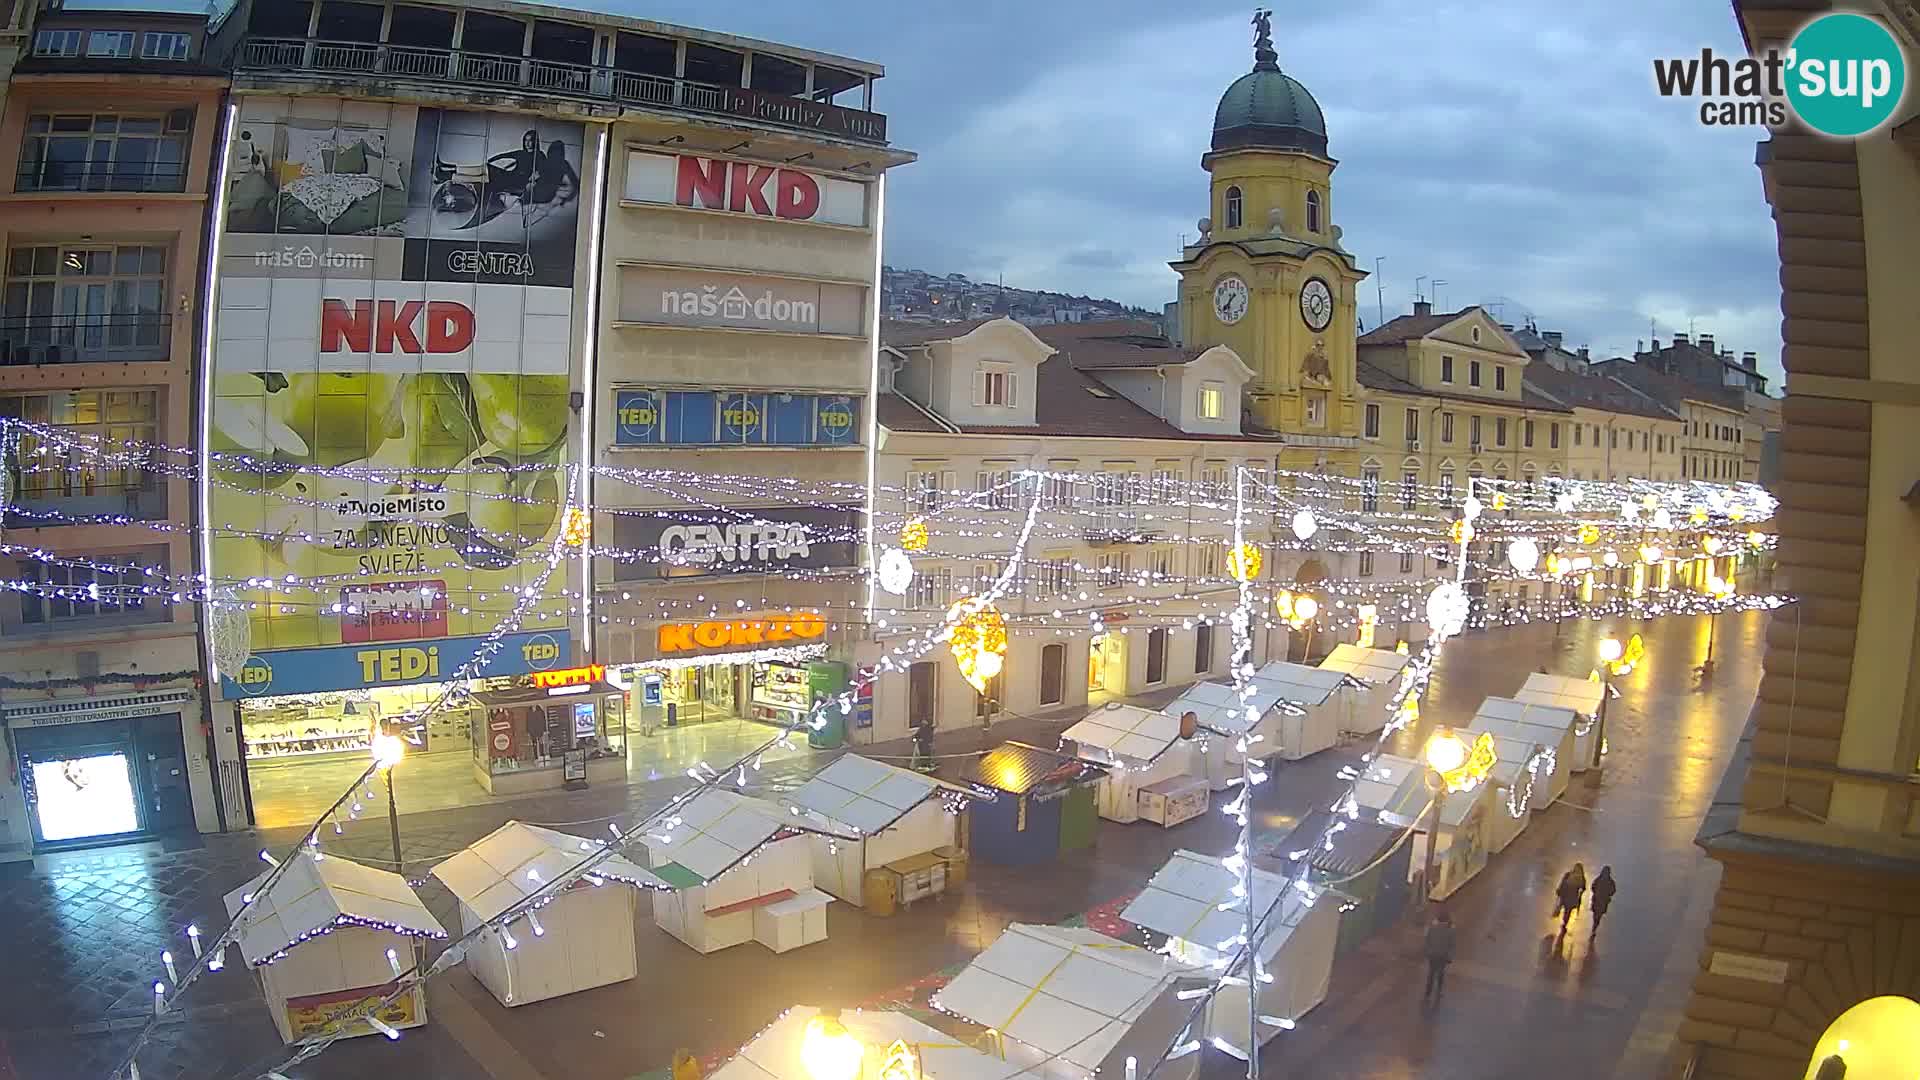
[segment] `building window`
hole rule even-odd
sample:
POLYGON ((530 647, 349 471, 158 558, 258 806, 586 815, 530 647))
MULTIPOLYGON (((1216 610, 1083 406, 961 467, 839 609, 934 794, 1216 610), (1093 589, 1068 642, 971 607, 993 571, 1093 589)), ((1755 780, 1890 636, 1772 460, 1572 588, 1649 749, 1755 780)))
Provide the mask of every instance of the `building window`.
POLYGON ((1476 415, 1469 418, 1469 440, 1472 448, 1477 449, 1482 445, 1482 418, 1476 415))
POLYGON ((1224 213, 1226 229, 1237 229, 1242 226, 1243 218, 1243 199, 1241 189, 1236 186, 1231 186, 1226 189, 1224 213))
POLYGON ((1609 428, 1608 433, 1608 449, 1614 449, 1618 448, 1618 433, 1617 429, 1609 428))
POLYGON ((1377 467, 1369 466, 1362 470, 1362 510, 1369 513, 1378 511, 1380 471, 1377 467))
POLYGON ((1507 369, 1501 365, 1494 365, 1495 381, 1495 389, 1503 391, 1506 389, 1506 381, 1507 369))
POLYGON ((1409 574, 1413 572, 1414 554, 1410 551, 1401 551, 1399 554, 1399 565, 1398 569, 1401 574, 1409 574))
POLYGON ((1305 421, 1307 425, 1316 427, 1324 425, 1326 416, 1326 397, 1324 393, 1316 392, 1309 392, 1304 396, 1305 414, 1305 421))
POLYGON ((1196 628, 1194 671, 1196 675, 1206 674, 1212 672, 1215 637, 1215 627, 1209 622, 1201 621, 1196 628))
POLYGON ((1157 544, 1150 548, 1148 556, 1150 573, 1158 581, 1164 582, 1172 579, 1174 575, 1174 546, 1165 544, 1157 544))
POLYGON ((1583 437, 1586 425, 1574 424, 1572 427, 1574 437, 1573 442, 1576 447, 1585 445, 1583 437))
POLYGON ((1508 420, 1504 417, 1498 417, 1495 421, 1496 446, 1503 447, 1507 446, 1508 428, 1508 420))
POLYGON ((1405 436, 1409 444, 1417 444, 1420 436, 1420 411, 1416 408, 1406 408, 1404 419, 1405 436))
MULTIPOLYGON (((164 513, 159 477, 131 462, 116 468, 102 468, 100 459, 90 452, 68 453, 44 446, 32 431, 21 431, 12 465, 16 485, 10 502, 31 510, 38 503, 52 502, 61 512, 73 515, 125 515, 145 520, 164 513)), ((158 442, 159 392, 152 390, 82 390, 0 395, 0 417, 57 429, 77 442, 116 445, 127 443, 152 444, 158 442)))
POLYGON ((905 485, 907 500, 912 512, 923 515, 935 513, 941 509, 945 498, 944 492, 952 486, 952 473, 935 470, 912 471, 906 474, 905 485))
POLYGON ((35 114, 28 117, 21 151, 16 190, 183 192, 193 110, 177 109, 163 115, 83 114, 35 114))
POLYGON ((1455 485, 1454 472, 1449 469, 1440 472, 1440 495, 1443 505, 1451 505, 1455 485))
POLYGON ((1364 437, 1376 439, 1380 436, 1380 406, 1370 403, 1364 406, 1364 437))
POLYGON ((152 588, 155 570, 163 577, 168 572, 165 548, 156 548, 145 552, 90 556, 55 565, 26 561, 17 564, 18 579, 44 587, 47 591, 22 591, 20 602, 20 622, 25 625, 46 627, 108 621, 116 623, 160 622, 168 619, 169 606, 150 601, 140 590, 152 588))
POLYGON ((1444 354, 1441 358, 1441 372, 1440 379, 1442 383, 1454 383, 1454 358, 1444 354))
POLYGON ((1549 424, 1549 449, 1560 449, 1560 427, 1557 421, 1549 424))
POLYGON ((94 58, 131 58, 136 35, 134 32, 121 30, 94 30, 89 32, 86 51, 86 56, 94 58))
POLYGON ((1064 698, 1065 664, 1065 644, 1054 643, 1044 646, 1041 654, 1039 700, 1041 705, 1060 705, 1064 698))
POLYGON ((1220 567, 1223 549, 1220 545, 1213 543, 1201 543, 1193 548, 1194 556, 1193 575, 1197 584, 1210 582, 1221 577, 1220 567))
POLYGON ((1168 632, 1165 628, 1155 628, 1149 632, 1147 640, 1147 652, 1145 682, 1149 685, 1164 683, 1166 678, 1166 660, 1168 632))
POLYGON ((1475 326, 1470 329, 1471 341, 1476 344, 1480 342, 1482 332, 1480 327, 1475 326))
POLYGON ((1012 407, 1015 402, 1015 384, 1014 372, 1003 366, 983 366, 976 374, 975 404, 983 406, 1012 407))
POLYGON ((991 510, 1008 510, 1014 507, 1016 499, 1015 484, 1012 474, 1009 470, 984 469, 976 472, 974 506, 991 510))
POLYGON ((1224 393, 1222 383, 1210 382, 1202 385, 1199 392, 1199 418, 1209 420, 1217 420, 1222 418, 1223 414, 1224 393))
POLYGON ((1482 365, 1480 361, 1476 360, 1470 360, 1469 365, 1469 383, 1470 387, 1480 387, 1482 384, 1482 365))
POLYGON ((1359 554, 1358 577, 1372 577, 1375 571, 1374 560, 1374 552, 1370 550, 1362 550, 1359 554))
POLYGON ((1130 572, 1130 552, 1105 552, 1100 555, 1098 567, 1100 580, 1099 587, 1106 589, 1119 587, 1125 584, 1130 572))
POLYGON ((1401 505, 1403 510, 1410 511, 1415 508, 1419 481, 1419 474, 1414 471, 1405 471, 1403 475, 1400 497, 1401 505))
POLYGON ((919 571, 915 574, 907 595, 907 607, 917 610, 944 610, 950 602, 952 570, 943 567, 919 571))
POLYGON ((169 352, 170 317, 165 305, 168 250, 158 245, 78 246, 43 245, 9 250, 0 337, 5 363, 44 363, 165 360, 169 352))
POLYGON ((1306 195, 1306 226, 1308 231, 1316 234, 1322 231, 1322 206, 1321 199, 1317 191, 1309 190, 1306 195))
POLYGON ((1449 444, 1453 443, 1455 438, 1454 423, 1455 418, 1453 413, 1444 411, 1441 415, 1441 443, 1449 444))
POLYGON ((148 32, 143 35, 141 43, 141 57, 145 59, 183 61, 188 59, 192 39, 189 34, 178 33, 148 32))
POLYGON ((1535 434, 1534 421, 1530 419, 1523 420, 1523 446, 1531 449, 1534 445, 1535 434))
POLYGON ((1004 708, 1005 668, 988 679, 985 691, 976 691, 975 708, 976 720, 987 721, 1004 708))
POLYGON ((79 30, 40 30, 35 37, 33 55, 40 57, 73 57, 79 55, 83 32, 79 30))

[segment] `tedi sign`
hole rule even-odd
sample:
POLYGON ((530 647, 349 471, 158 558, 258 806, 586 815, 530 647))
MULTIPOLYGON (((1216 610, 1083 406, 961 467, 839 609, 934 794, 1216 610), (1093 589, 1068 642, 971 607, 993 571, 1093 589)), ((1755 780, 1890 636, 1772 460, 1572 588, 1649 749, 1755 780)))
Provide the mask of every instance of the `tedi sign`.
POLYGON ((864 227, 867 223, 867 183, 812 173, 779 165, 694 155, 665 154, 630 150, 624 200, 780 220, 864 227))
POLYGON ((782 562, 809 556, 811 549, 808 529, 803 525, 761 521, 723 526, 711 524, 673 525, 661 532, 658 549, 663 560, 676 565, 711 566, 716 563, 782 562))

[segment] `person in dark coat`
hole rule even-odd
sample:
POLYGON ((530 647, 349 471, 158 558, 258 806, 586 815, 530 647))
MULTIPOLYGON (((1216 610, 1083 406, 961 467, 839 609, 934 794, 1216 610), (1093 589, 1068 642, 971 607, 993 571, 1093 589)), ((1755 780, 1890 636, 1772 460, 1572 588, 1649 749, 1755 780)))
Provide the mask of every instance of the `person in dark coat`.
POLYGON ((1587 881, 1583 864, 1575 863, 1572 869, 1563 876, 1556 889, 1557 902, 1556 911, 1562 921, 1562 934, 1567 930, 1570 920, 1580 907, 1587 885, 1587 881))
POLYGON ((1428 975, 1423 998, 1436 998, 1442 993, 1446 968, 1453 957, 1456 940, 1456 929, 1452 924, 1450 914, 1443 909, 1427 931, 1425 939, 1425 953, 1428 963, 1428 975))
POLYGON ((1610 866, 1604 866, 1591 885, 1592 901, 1592 924, 1590 930, 1590 938, 1596 935, 1600 922, 1609 908, 1617 887, 1610 866))

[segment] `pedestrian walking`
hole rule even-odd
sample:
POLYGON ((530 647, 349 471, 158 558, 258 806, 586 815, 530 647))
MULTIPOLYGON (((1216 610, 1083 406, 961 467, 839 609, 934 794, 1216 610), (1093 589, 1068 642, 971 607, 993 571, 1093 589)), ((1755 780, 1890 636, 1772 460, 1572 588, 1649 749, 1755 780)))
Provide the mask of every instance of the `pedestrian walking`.
POLYGON ((1590 930, 1590 939, 1597 935, 1598 926, 1609 908, 1617 887, 1610 865, 1603 867, 1591 885, 1592 901, 1592 924, 1590 930))
POLYGON ((1450 914, 1443 909, 1427 931, 1425 941, 1425 952, 1428 964, 1428 974, 1423 1000, 1430 998, 1437 999, 1443 990, 1444 978, 1447 967, 1453 957, 1456 940, 1456 928, 1452 925, 1450 914))
POLYGON ((1566 933, 1570 920, 1579 908, 1587 886, 1587 881, 1583 864, 1576 862, 1571 870, 1564 874, 1556 889, 1557 904, 1555 913, 1561 918, 1562 933, 1566 933))

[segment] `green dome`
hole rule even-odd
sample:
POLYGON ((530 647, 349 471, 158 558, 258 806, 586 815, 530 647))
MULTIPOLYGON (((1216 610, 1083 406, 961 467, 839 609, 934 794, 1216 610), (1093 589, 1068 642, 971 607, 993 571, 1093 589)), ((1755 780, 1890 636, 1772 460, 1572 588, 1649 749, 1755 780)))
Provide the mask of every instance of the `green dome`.
POLYGON ((1263 58, 1254 70, 1236 80, 1224 93, 1216 111, 1211 147, 1215 152, 1246 148, 1305 151, 1323 157, 1327 155, 1327 135, 1323 114, 1317 102, 1303 85, 1263 58))

